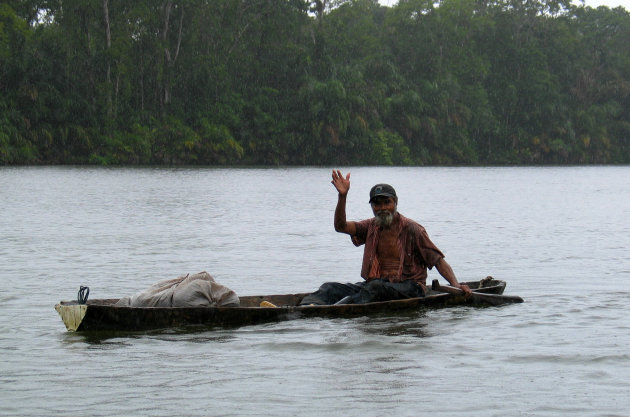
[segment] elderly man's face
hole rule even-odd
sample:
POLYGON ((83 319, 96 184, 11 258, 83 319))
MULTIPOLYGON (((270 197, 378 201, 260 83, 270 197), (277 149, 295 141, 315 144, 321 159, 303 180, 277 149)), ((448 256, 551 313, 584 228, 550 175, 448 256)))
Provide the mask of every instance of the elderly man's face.
POLYGON ((394 216, 397 210, 397 201, 392 197, 379 196, 381 197, 377 197, 372 201, 371 206, 376 219, 379 225, 386 227, 390 226, 393 221, 394 216))

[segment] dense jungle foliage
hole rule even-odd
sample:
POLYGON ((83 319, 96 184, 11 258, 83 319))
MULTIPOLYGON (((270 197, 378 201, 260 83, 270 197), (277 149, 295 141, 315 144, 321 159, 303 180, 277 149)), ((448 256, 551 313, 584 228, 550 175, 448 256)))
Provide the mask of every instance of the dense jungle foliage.
POLYGON ((567 0, 403 0, 393 7, 380 6, 375 0, 317 1, 295 0, 4 0, 0 6, 0 164, 218 164, 321 165, 538 164, 630 163, 630 15, 622 8, 572 6, 567 0))

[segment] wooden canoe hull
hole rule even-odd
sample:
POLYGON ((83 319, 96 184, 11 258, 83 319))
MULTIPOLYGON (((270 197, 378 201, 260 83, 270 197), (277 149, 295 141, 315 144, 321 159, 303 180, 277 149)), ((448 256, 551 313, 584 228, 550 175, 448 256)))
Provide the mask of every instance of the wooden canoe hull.
MULTIPOLYGON (((469 305, 484 306, 483 302, 454 294, 430 292, 426 297, 372 303, 317 306, 298 306, 305 294, 265 295, 240 297, 241 307, 123 307, 113 306, 119 299, 101 299, 89 300, 86 305, 73 301, 64 301, 54 306, 69 331, 132 331, 200 325, 212 327, 234 327, 252 324, 312 317, 353 317, 381 313, 394 313, 425 308, 437 308, 458 305, 469 305), (262 301, 267 301, 279 307, 259 307, 262 301)), ((502 294, 506 285, 504 281, 493 280, 487 282, 485 287, 473 290, 477 292, 491 294, 502 294)), ((470 282, 471 288, 479 283, 470 282)))

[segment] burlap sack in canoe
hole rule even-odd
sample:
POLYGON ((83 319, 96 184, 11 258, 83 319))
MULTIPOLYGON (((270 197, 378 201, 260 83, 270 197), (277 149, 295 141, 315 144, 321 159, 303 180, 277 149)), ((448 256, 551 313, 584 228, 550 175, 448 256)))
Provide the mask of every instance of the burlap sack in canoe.
POLYGON ((122 298, 114 305, 130 307, 197 307, 220 306, 236 306, 240 304, 239 299, 234 291, 216 282, 211 275, 204 271, 193 275, 187 275, 173 279, 158 282, 146 290, 137 293, 132 296, 122 298))

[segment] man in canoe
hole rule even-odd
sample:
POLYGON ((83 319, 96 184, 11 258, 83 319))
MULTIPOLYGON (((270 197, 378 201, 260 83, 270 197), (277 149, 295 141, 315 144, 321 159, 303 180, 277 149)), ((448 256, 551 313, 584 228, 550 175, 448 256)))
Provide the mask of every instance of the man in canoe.
POLYGON ((346 220, 346 200, 350 185, 350 172, 344 177, 340 170, 332 170, 332 183, 339 193, 334 218, 335 231, 350 235, 352 241, 356 246, 365 245, 361 273, 364 281, 355 284, 331 282, 325 283, 315 292, 304 297, 300 305, 317 305, 362 303, 419 297, 424 296, 427 291, 426 286, 427 270, 435 266, 438 271, 453 287, 460 288, 468 295, 472 292, 467 286, 459 283, 451 267, 446 261, 443 254, 430 239, 424 227, 399 213, 397 209, 398 198, 393 187, 387 184, 378 184, 371 188, 369 201, 374 214, 373 218, 357 222, 346 220))

